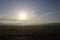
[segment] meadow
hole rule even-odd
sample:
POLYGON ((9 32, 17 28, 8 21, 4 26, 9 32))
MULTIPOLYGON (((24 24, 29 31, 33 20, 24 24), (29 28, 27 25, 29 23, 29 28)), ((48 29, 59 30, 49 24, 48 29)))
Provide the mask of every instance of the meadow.
POLYGON ((49 24, 45 24, 31 25, 3 25, 5 24, 0 25, 0 40, 60 40, 60 23, 47 23, 49 24))

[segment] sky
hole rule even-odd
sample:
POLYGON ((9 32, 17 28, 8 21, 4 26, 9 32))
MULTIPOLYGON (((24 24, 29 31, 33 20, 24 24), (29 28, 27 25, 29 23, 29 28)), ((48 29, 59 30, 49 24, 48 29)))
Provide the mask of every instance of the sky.
POLYGON ((28 23, 26 24, 31 23, 29 24, 34 23, 60 23, 60 0, 0 0, 0 22, 7 23, 28 23), (17 20, 18 16, 21 11, 23 12, 26 11, 28 15, 28 18, 32 18, 29 20, 17 20))

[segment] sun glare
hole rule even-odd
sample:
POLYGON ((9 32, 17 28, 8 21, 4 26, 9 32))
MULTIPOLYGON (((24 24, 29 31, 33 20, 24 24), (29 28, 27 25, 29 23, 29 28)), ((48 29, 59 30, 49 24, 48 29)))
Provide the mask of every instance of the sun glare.
POLYGON ((22 11, 19 15, 19 20, 28 20, 28 18, 27 13, 23 12, 22 11))

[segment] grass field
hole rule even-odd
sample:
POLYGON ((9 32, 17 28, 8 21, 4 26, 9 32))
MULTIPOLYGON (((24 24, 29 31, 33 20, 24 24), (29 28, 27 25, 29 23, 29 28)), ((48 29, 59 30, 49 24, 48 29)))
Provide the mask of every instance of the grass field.
POLYGON ((50 23, 48 24, 35 25, 0 25, 0 40, 4 40, 2 39, 7 40, 60 40, 60 23, 50 23))

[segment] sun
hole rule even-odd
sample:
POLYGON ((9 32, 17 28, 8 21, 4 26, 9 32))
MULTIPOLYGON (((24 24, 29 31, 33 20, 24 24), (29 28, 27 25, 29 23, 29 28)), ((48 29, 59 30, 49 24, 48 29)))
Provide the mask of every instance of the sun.
POLYGON ((19 15, 19 18, 17 19, 22 20, 28 20, 28 16, 27 13, 23 12, 22 11, 19 15))
POLYGON ((27 15, 23 13, 21 13, 20 16, 20 20, 26 20, 27 19, 27 15))

